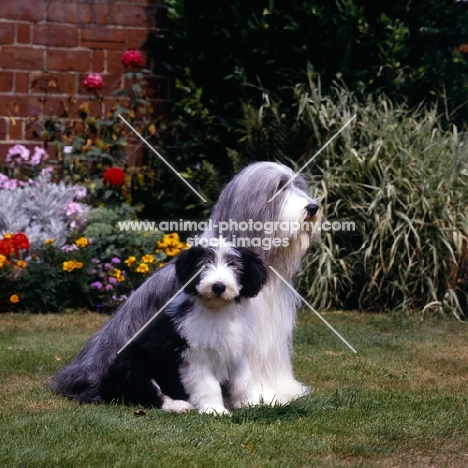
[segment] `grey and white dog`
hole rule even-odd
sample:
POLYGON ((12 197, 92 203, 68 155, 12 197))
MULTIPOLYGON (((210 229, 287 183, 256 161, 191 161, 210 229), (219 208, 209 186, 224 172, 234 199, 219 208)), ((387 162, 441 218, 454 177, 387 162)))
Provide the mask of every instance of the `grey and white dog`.
MULTIPOLYGON (((320 215, 317 201, 309 196, 307 183, 302 176, 294 177, 294 171, 281 164, 261 161, 248 166, 235 176, 222 192, 212 212, 212 229, 201 236, 207 239, 223 238, 239 247, 248 247, 259 255, 265 264, 274 268, 282 278, 268 268, 268 281, 259 295, 251 300, 255 318, 253 347, 250 354, 250 363, 253 380, 252 403, 285 404, 309 391, 308 387, 294 379, 292 368, 292 335, 295 324, 298 304, 297 296, 283 281, 292 284, 294 277, 301 269, 301 261, 307 249, 320 234, 320 215)), ((72 363, 58 372, 53 378, 50 385, 53 390, 81 402, 102 402, 99 392, 100 383, 117 356, 117 352, 182 286, 177 278, 173 260, 156 272, 132 294, 105 326, 91 338, 72 363)))

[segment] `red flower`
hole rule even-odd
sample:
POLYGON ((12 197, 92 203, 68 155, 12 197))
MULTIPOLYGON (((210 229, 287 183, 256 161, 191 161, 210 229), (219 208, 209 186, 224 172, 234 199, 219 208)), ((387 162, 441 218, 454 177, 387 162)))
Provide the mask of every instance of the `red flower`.
POLYGON ((2 240, 0 240, 0 254, 7 256, 16 255, 14 256, 19 257, 20 250, 29 250, 30 244, 28 237, 24 233, 20 232, 16 234, 5 234, 2 240))
POLYGON ((144 64, 144 60, 142 55, 139 51, 135 50, 130 50, 125 52, 124 52, 121 57, 121 61, 125 67, 142 67, 144 64))
POLYGON ((103 181, 109 183, 109 185, 114 186, 120 186, 124 184, 125 180, 125 174, 123 170, 119 168, 115 167, 113 167, 106 170, 103 175, 103 181))
POLYGON ((90 92, 100 90, 103 88, 103 80, 101 76, 97 74, 89 74, 84 81, 83 84, 85 86, 86 90, 90 92))
POLYGON ((0 240, 0 254, 6 256, 10 256, 14 251, 11 240, 7 239, 4 239, 0 240))

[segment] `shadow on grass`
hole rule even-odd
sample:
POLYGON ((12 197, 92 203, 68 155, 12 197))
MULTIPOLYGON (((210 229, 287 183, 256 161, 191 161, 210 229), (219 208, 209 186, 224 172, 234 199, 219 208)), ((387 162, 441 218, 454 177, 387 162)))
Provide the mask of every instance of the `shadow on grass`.
POLYGON ((357 400, 358 390, 351 390, 343 391, 339 389, 326 396, 315 397, 311 395, 300 398, 285 406, 254 406, 238 409, 233 412, 231 421, 235 424, 244 424, 250 422, 258 422, 267 424, 271 424, 275 423, 279 420, 284 421, 289 421, 304 418, 309 418, 322 412, 326 411, 352 407, 357 400))

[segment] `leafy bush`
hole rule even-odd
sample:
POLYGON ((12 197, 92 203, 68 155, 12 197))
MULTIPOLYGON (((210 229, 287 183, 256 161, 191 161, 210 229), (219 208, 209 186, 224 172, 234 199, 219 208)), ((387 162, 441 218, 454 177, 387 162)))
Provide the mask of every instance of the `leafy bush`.
MULTIPOLYGON (((232 175, 238 163, 233 157, 241 157, 247 160, 276 159, 267 152, 243 154, 243 148, 239 141, 239 125, 244 117, 244 104, 257 108, 268 103, 263 98, 268 95, 271 101, 282 103, 281 112, 291 118, 294 114, 294 87, 306 80, 307 66, 321 77, 325 94, 334 86, 334 81, 342 82, 362 103, 370 93, 377 97, 384 92, 394 103, 406 103, 411 107, 424 103, 430 107, 435 104, 448 121, 466 122, 468 94, 468 69, 467 42, 468 4, 464 2, 442 2, 435 0, 417 3, 400 0, 389 3, 348 0, 327 1, 311 0, 296 2, 266 0, 242 1, 194 2, 183 0, 166 0, 169 20, 167 30, 157 33, 148 43, 148 52, 174 76, 177 90, 175 109, 177 120, 177 143, 182 147, 177 159, 178 167, 186 167, 192 181, 208 200, 215 200, 220 188, 232 175)), ((166 186, 163 201, 176 212, 194 203, 189 193, 181 201, 178 188, 166 186)), ((171 177, 163 168, 164 179, 171 177)))
POLYGON ((60 248, 66 241, 68 236, 75 226, 78 215, 85 214, 89 207, 79 201, 83 188, 61 182, 57 183, 51 182, 51 174, 44 170, 36 179, 22 186, 18 185, 13 190, 0 190, 0 233, 23 232, 28 236, 33 249, 43 245, 47 238, 53 238, 60 248))
MULTIPOLYGON (((87 225, 84 231, 86 237, 93 239, 95 255, 102 259, 110 259, 113 257, 125 258, 131 255, 143 255, 154 250, 157 243, 163 239, 163 233, 157 230, 151 231, 139 232, 120 230, 118 224, 119 221, 136 219, 136 211, 129 205, 124 204, 114 208, 103 207, 91 209, 87 217, 87 225)), ((167 257, 163 252, 158 252, 157 261, 162 261, 167 257)))
POLYGON ((33 249, 24 233, 6 234, 0 241, 0 311, 15 310, 34 312, 55 312, 70 308, 85 307, 101 311, 112 311, 146 280, 146 278, 163 265, 163 261, 188 247, 175 233, 163 235, 159 230, 148 233, 135 232, 119 234, 113 222, 116 216, 107 209, 97 209, 92 214, 86 232, 97 234, 110 230, 108 235, 97 235, 95 239, 81 236, 77 230, 70 234, 68 243, 59 248, 51 237, 42 245, 33 249), (96 216, 102 216, 102 223, 96 223, 96 216))
POLYGON ((306 267, 299 284, 310 301, 319 308, 359 308, 367 310, 382 310, 393 308, 422 310, 425 306, 448 310, 460 318, 468 313, 466 295, 468 291, 468 222, 465 205, 468 194, 468 152, 466 136, 453 127, 443 131, 436 110, 410 110, 404 106, 395 106, 390 99, 383 97, 376 102, 370 97, 365 104, 359 104, 347 90, 336 86, 332 95, 324 96, 311 79, 310 89, 298 91, 298 121, 305 126, 321 145, 355 113, 358 118, 313 162, 310 172, 316 180, 316 195, 320 196, 324 217, 331 221, 353 221, 357 227, 354 232, 323 232, 323 243, 312 250, 306 260, 306 267))

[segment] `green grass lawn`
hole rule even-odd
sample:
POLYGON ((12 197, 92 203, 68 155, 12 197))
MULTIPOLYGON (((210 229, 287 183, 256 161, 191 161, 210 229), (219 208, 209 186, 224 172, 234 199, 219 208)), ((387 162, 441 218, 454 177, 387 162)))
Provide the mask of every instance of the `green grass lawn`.
POLYGON ((313 394, 282 408, 259 407, 234 411, 232 418, 201 415, 194 412, 181 416, 145 409, 145 415, 134 415, 138 407, 79 405, 51 393, 45 384, 53 372, 68 362, 88 337, 106 321, 107 317, 94 314, 46 315, 0 315, 0 467, 80 467, 223 467, 468 467, 468 333, 467 324, 437 317, 428 317, 422 322, 418 316, 369 315, 354 313, 329 313, 323 315, 359 352, 355 356, 314 315, 303 313, 295 337, 295 371, 298 378, 315 388, 313 394))

